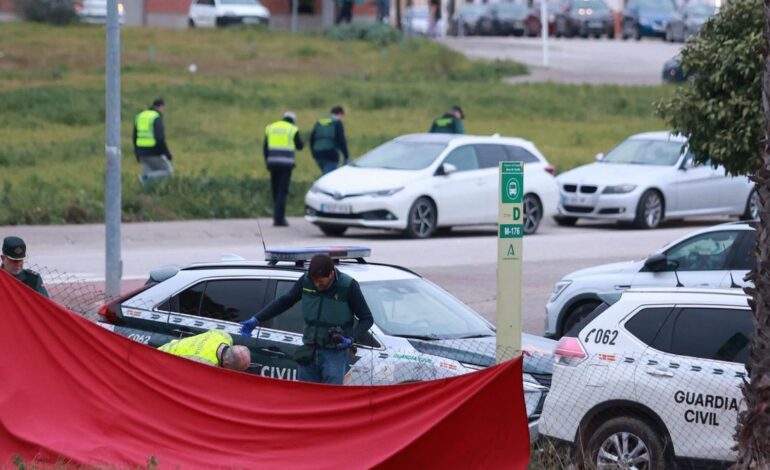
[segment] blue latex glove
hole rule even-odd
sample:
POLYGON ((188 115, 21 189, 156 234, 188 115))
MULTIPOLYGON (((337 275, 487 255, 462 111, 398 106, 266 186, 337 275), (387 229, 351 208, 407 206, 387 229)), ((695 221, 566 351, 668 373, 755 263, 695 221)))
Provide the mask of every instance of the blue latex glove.
POLYGON ((340 336, 340 341, 336 346, 337 349, 346 349, 350 347, 353 343, 353 339, 345 336, 340 336))
POLYGON ((246 336, 251 336, 252 331, 256 328, 258 322, 255 316, 245 321, 239 323, 241 324, 240 334, 246 336))

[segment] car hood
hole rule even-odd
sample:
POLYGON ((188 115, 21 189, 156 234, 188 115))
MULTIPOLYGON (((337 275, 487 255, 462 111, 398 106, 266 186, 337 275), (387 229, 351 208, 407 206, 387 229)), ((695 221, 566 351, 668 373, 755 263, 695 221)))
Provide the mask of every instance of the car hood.
POLYGON ((641 269, 644 261, 627 261, 600 265, 579 270, 566 275, 563 279, 575 280, 576 279, 589 276, 608 275, 612 274, 618 280, 614 283, 621 285, 630 283, 634 275, 641 269), (623 277, 624 273, 628 277, 623 277))
POLYGON ((316 188, 322 191, 333 194, 338 193, 343 196, 399 188, 418 178, 424 173, 420 170, 396 170, 365 168, 360 168, 346 165, 321 177, 316 183, 316 188))
POLYGON ((631 182, 638 183, 648 178, 656 179, 660 176, 661 172, 673 167, 655 165, 627 164, 591 163, 568 171, 557 176, 557 180, 560 184, 571 183, 588 183, 600 186, 631 183, 631 182))

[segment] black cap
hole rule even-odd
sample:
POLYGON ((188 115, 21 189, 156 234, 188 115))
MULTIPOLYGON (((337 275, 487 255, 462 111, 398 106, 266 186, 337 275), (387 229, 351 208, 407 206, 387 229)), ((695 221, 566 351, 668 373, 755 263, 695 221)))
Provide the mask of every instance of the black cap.
POLYGON ((3 242, 2 251, 3 255, 10 259, 15 260, 21 260, 26 258, 26 247, 25 243, 20 237, 10 236, 5 238, 3 242))
POLYGON ((330 113, 333 114, 344 114, 344 109, 342 108, 343 107, 338 105, 333 107, 332 106, 330 113))
POLYGON ((462 109, 459 105, 455 105, 452 107, 452 111, 455 112, 455 111, 460 113, 460 116, 463 120, 465 117, 464 113, 462 109))
POLYGON ((164 99, 160 97, 159 97, 155 99, 152 104, 152 107, 157 107, 164 106, 165 104, 164 99))

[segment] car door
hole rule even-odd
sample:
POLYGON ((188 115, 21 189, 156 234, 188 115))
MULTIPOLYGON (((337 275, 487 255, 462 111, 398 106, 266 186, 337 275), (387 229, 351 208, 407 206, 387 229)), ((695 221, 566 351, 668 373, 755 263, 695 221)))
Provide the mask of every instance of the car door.
POLYGON ((480 223, 491 224, 497 223, 498 217, 499 180, 499 163, 503 161, 508 161, 509 157, 503 145, 495 144, 474 144, 477 154, 483 180, 483 196, 482 203, 479 207, 480 217, 480 223))
POLYGON ((451 164, 456 168, 456 172, 446 175, 437 175, 433 177, 437 207, 439 216, 439 224, 446 225, 480 223, 482 214, 480 209, 484 203, 486 178, 480 167, 475 147, 471 145, 464 145, 454 149, 448 154, 441 164, 451 164))
POLYGON ((748 355, 753 326, 751 313, 748 308, 732 308, 709 306, 686 305, 678 307, 668 319, 653 343, 645 352, 640 365, 636 383, 640 401, 664 420, 672 440, 677 457, 727 461, 736 459, 731 448, 734 444, 733 436, 739 409, 743 407, 740 386, 745 376, 744 364, 748 355))
POLYGON ((197 26, 213 27, 216 23, 216 11, 215 0, 194 0, 192 7, 192 19, 197 26))
POLYGON ((708 163, 699 164, 694 161, 694 155, 688 151, 674 178, 675 197, 677 202, 677 213, 684 215, 693 215, 715 213, 719 212, 719 190, 714 186, 719 184, 721 178, 715 169, 708 163))
POLYGON ((675 287, 679 282, 686 287, 716 287, 725 286, 725 282, 729 283, 728 269, 741 232, 737 230, 720 230, 696 235, 668 249, 664 252, 669 263, 666 269, 654 272, 645 266, 632 278, 632 287, 654 286, 675 287))

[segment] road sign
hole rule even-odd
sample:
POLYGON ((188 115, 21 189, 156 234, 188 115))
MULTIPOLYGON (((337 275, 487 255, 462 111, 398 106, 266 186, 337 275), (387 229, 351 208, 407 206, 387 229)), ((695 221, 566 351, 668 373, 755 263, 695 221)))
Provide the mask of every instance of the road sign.
POLYGON ((510 359, 521 352, 521 306, 522 280, 523 214, 523 166, 521 162, 501 162, 500 167, 500 195, 498 203, 498 229, 497 292, 497 358, 498 362, 510 359))

